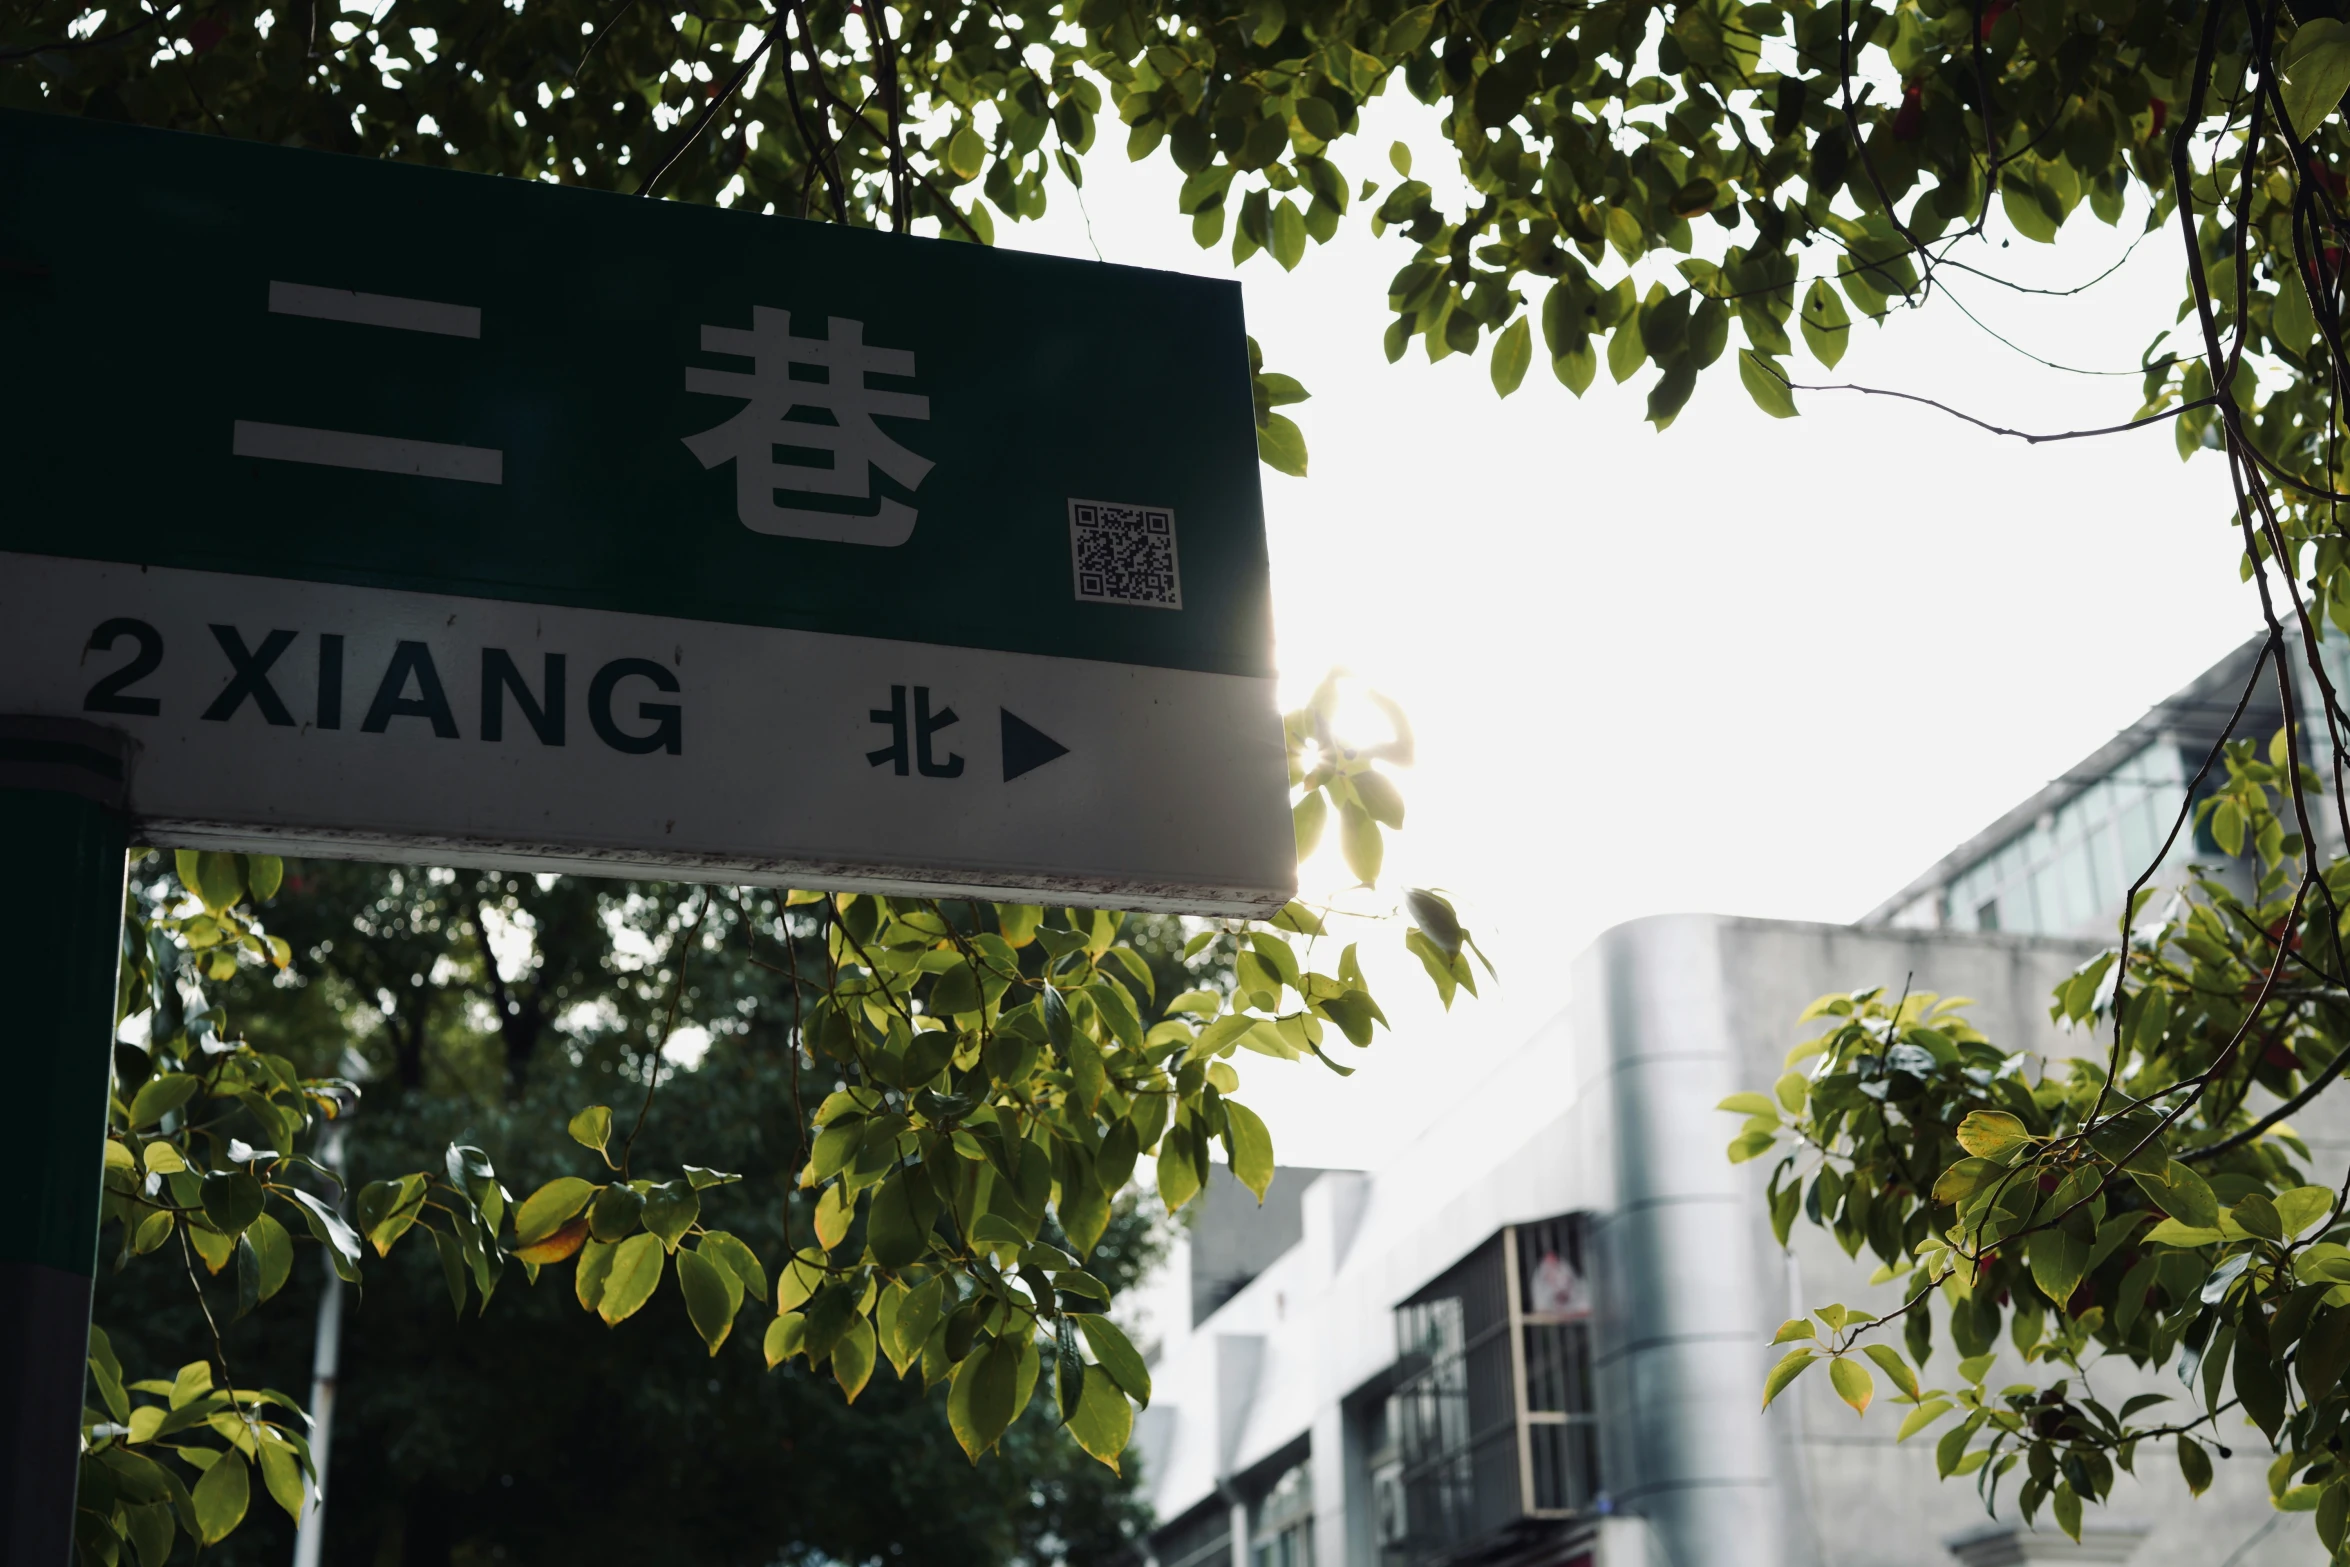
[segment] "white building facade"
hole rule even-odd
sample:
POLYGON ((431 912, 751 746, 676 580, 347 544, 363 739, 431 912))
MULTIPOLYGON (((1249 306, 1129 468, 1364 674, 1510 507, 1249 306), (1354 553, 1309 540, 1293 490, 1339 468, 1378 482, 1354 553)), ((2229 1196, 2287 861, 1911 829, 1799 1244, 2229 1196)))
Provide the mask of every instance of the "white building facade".
MULTIPOLYGON (((1790 1252, 1772 1240, 1763 1190, 1771 1160, 1733 1167, 1724 1155, 1738 1119, 1714 1108, 1729 1093, 1771 1085, 1792 1045, 1817 1029, 1793 1021, 1816 995, 1872 985, 1972 996, 1975 1022, 1999 1043, 2063 1057, 2081 1048, 2048 1021, 2046 996, 2096 945, 2067 939, 1666 915, 1611 929, 1575 966, 1572 1005, 1381 1172, 1282 1172, 1262 1218, 1275 1241, 1250 1258, 1245 1233, 1257 1212, 1225 1175, 1192 1243, 1219 1259, 1216 1288, 1165 1309, 1153 1402, 1136 1431, 1144 1485, 1162 1522, 1150 1541, 1158 1567, 1896 1567, 2054 1559, 2126 1561, 2137 1567, 2266 1567, 2323 1560, 2304 1517, 2276 1515, 2267 1502, 2268 1445, 2246 1424, 2210 1493, 2192 1501, 2165 1454, 2141 1459, 2145 1484, 2125 1477, 2082 1547, 1985 1512, 1971 1482, 1935 1480, 1931 1435, 1894 1445, 1905 1409, 1884 1398, 1859 1419, 1812 1375, 1764 1413, 1760 1394, 1781 1321, 1832 1299, 1878 1313, 1899 1302, 1898 1285, 1874 1289, 1826 1233, 1799 1220, 1790 1252)), ((2312 1136, 2319 1160, 2337 1177, 2350 1147, 2312 1136)), ((1928 1386, 1956 1364, 1945 1334, 1925 1370, 1928 1386)))

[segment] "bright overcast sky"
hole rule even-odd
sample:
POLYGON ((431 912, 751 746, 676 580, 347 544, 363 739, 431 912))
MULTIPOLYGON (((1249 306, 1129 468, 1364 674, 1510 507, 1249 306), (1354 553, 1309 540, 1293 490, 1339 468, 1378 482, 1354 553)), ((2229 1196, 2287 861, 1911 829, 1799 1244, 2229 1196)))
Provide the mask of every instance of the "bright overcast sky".
MULTIPOLYGON (((1497 401, 1480 357, 1384 362, 1385 282, 1409 258, 1405 241, 1371 238, 1360 207, 1336 240, 1286 275, 1263 253, 1237 272, 1269 367, 1298 376, 1314 399, 1294 409, 1313 450, 1309 480, 1264 473, 1281 669, 1293 700, 1339 663, 1402 702, 1419 731, 1419 765, 1401 777, 1411 816, 1389 859, 1404 881, 1446 886, 1502 972, 1502 984, 1444 1017, 1409 960, 1371 966, 1397 1032, 1382 1035, 1353 1079, 1243 1056, 1244 1096, 1266 1112, 1285 1163, 1374 1165, 1562 1004, 1571 959, 1609 925, 1662 911, 1700 911, 1849 922, 2258 629, 2226 523, 2225 472, 2215 455, 2180 464, 2169 429, 2037 448, 1983 434, 1926 408, 1846 394, 1801 395, 1802 419, 1774 422, 1752 406, 1725 359, 1667 433, 1642 421, 1650 372, 1575 399, 1537 363, 1517 395, 1497 401)), ((1833 376, 1797 353, 1796 377, 1919 391, 2006 425, 2048 431, 2125 421, 2137 408, 2137 377, 2063 375, 2034 365, 1939 301, 1880 330, 1863 325, 1833 376)), ((2178 239, 2168 230, 2145 240, 2125 269, 2078 299, 2035 299, 1962 278, 1956 297, 1993 328, 2053 361, 2092 370, 2128 370, 2176 309, 2178 239)), ((1230 277, 1229 248, 1195 248, 1166 161, 1124 165, 1113 120, 1084 197, 1091 230, 1063 184, 1043 224, 998 224, 1001 244, 1230 277)), ((2098 225, 2083 205, 2059 246, 1973 247, 1964 258, 2043 287, 2083 283, 2120 258, 2131 236, 2098 225)), ((1341 166, 1392 183, 1383 150, 1398 135, 1416 144, 1423 179, 1444 149, 1415 104, 1383 100, 1341 166)), ((1347 880, 1331 852, 1306 868, 1309 894, 1347 880)))

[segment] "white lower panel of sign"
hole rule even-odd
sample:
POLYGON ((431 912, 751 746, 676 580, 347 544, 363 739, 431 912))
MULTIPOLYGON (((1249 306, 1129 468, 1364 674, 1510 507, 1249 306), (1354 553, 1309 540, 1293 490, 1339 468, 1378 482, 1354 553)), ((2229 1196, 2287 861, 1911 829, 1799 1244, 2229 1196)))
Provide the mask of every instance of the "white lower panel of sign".
POLYGON ((154 843, 625 874, 629 872, 1235 915, 1273 911, 1292 894, 1294 850, 1272 680, 486 600, 0 553, 0 714, 78 718, 120 728, 137 742, 129 795, 144 836, 154 843))

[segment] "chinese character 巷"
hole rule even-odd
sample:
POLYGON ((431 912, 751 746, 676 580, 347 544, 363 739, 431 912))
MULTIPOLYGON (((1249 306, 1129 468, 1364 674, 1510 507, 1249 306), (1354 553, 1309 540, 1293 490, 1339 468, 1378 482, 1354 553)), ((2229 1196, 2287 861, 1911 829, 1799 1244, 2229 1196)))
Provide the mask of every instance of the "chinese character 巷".
POLYGON ((885 495, 870 514, 804 509, 777 505, 776 492, 871 499, 874 467, 908 489, 916 488, 934 464, 902 447, 873 423, 876 416, 928 420, 930 403, 924 395, 867 387, 868 375, 911 376, 916 368, 912 351, 867 346, 862 322, 832 316, 824 339, 791 334, 789 311, 754 306, 750 330, 702 325, 702 351, 749 358, 755 367, 749 372, 687 367, 686 390, 744 400, 744 406, 727 421, 683 441, 705 468, 735 463, 738 518, 747 528, 771 535, 885 546, 903 544, 917 521, 915 509, 885 495), (777 446, 831 455, 831 465, 776 459, 777 446), (814 368, 822 379, 799 379, 792 374, 794 366, 814 368))

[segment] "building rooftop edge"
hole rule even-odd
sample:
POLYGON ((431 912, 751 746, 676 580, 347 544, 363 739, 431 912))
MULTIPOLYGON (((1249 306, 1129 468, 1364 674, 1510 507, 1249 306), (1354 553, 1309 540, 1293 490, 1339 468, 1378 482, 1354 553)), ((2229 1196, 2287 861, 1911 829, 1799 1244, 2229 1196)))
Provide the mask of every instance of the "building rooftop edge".
POLYGON ((2266 640, 2266 632, 2254 635, 2060 775, 1974 834, 1853 923, 1861 929, 1881 929, 1919 897, 1945 885, 2046 814, 2058 808, 2168 730, 2179 727, 2196 709, 2208 707, 2214 695, 2240 685, 2266 640))

